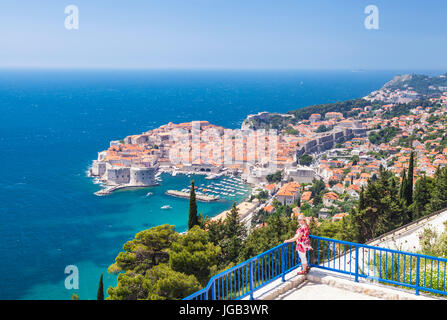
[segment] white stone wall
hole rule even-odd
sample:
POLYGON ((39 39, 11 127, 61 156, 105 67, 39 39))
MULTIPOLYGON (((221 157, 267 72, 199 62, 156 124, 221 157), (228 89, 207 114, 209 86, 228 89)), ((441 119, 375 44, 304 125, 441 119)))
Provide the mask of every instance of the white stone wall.
POLYGON ((134 167, 130 168, 130 177, 129 184, 135 186, 149 186, 154 185, 156 184, 155 175, 155 169, 153 168, 143 168, 134 167))
POLYGON ((103 152, 99 152, 98 155, 98 161, 100 161, 104 160, 107 156, 107 151, 101 151, 103 152))
POLYGON ((286 169, 286 173, 288 178, 293 178, 294 181, 300 183, 311 183, 313 179, 315 176, 315 171, 309 168, 301 168, 297 167, 299 168, 288 168, 286 169))
POLYGON ((106 164, 107 163, 96 160, 94 160, 92 166, 91 171, 92 175, 98 176, 100 177, 104 175, 106 171, 106 164))
POLYGON ((111 185, 128 184, 130 180, 130 168, 121 168, 109 167, 106 172, 107 184, 111 185))

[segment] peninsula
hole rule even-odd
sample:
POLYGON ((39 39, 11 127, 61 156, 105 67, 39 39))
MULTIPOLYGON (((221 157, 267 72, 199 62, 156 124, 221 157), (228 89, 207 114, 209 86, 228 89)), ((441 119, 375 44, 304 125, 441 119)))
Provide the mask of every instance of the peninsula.
MULTIPOLYGON (((265 200, 260 204, 262 209, 271 212, 274 199, 287 204, 294 203, 298 200, 316 210, 313 214, 321 218, 339 219, 347 214, 359 197, 361 189, 365 187, 370 179, 378 176, 380 166, 400 175, 404 172, 412 150, 416 151, 418 166, 415 171, 415 181, 422 176, 433 177, 437 167, 447 166, 447 129, 445 122, 447 99, 446 74, 436 77, 405 75, 396 77, 382 88, 360 99, 306 107, 284 114, 263 112, 247 116, 240 129, 229 129, 202 121, 175 124, 171 122, 152 130, 111 142, 108 149, 99 153, 89 172, 105 186, 97 195, 107 194, 117 189, 157 185, 157 176, 160 172, 206 174, 210 180, 222 175, 239 176, 244 182, 252 185, 252 196, 265 200), (321 181, 327 191, 320 197, 310 188, 315 181, 321 181)), ((203 186, 200 201, 216 201, 216 194, 232 194, 238 191, 232 181, 220 185, 216 183, 214 189, 203 186)), ((169 190, 167 194, 185 198, 189 195, 186 191, 169 190)))

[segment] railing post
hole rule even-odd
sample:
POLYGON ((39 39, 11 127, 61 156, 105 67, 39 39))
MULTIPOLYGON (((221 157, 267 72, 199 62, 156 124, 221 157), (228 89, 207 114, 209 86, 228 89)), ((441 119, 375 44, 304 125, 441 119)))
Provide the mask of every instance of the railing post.
POLYGON ((212 286, 211 287, 212 292, 211 296, 212 300, 216 300, 216 287, 215 289, 216 282, 214 281, 212 286))
POLYGON ((250 292, 250 300, 254 300, 253 293, 253 264, 253 260, 250 260, 249 264, 250 272, 249 280, 250 292))
POLYGON ((359 282, 358 278, 359 260, 359 248, 356 244, 355 249, 355 261, 356 259, 355 264, 355 282, 359 282))
POLYGON ((417 267, 416 274, 416 293, 414 294, 419 295, 419 291, 420 275, 420 258, 421 257, 417 256, 417 265, 416 269, 417 267))
POLYGON ((281 249, 282 256, 281 260, 282 272, 282 282, 285 282, 285 244, 281 249))

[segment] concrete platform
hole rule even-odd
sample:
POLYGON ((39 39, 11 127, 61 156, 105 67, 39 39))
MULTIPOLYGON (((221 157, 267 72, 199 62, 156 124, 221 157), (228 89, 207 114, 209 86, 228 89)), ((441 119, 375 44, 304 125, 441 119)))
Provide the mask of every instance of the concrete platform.
POLYGON ((292 291, 290 291, 283 295, 279 296, 276 300, 382 300, 382 299, 364 294, 349 291, 341 289, 331 286, 319 283, 314 283, 306 280, 299 286, 292 291))
MULTIPOLYGON (((388 286, 360 278, 360 282, 355 282, 353 276, 345 275, 330 271, 314 268, 306 275, 296 275, 299 268, 290 272, 285 275, 285 282, 280 278, 274 281, 262 288, 254 292, 254 299, 257 300, 439 300, 447 300, 422 294, 417 296, 414 291, 402 289, 396 287, 388 286)), ((249 300, 248 296, 243 300, 249 300)))

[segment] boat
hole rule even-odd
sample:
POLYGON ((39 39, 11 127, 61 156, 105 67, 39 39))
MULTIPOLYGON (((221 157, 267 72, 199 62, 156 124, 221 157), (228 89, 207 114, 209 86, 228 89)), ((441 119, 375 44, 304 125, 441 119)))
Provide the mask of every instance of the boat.
POLYGON ((217 174, 210 174, 212 175, 208 175, 204 178, 207 180, 212 180, 217 179, 221 176, 217 174))
POLYGON ((164 210, 165 210, 173 208, 169 205, 165 205, 160 208, 164 210))
POLYGON ((146 195, 146 196, 150 196, 154 194, 152 192, 148 192, 146 195))

